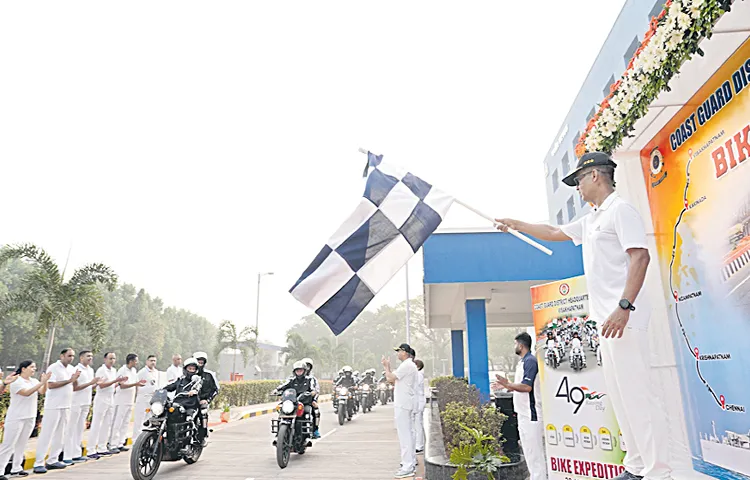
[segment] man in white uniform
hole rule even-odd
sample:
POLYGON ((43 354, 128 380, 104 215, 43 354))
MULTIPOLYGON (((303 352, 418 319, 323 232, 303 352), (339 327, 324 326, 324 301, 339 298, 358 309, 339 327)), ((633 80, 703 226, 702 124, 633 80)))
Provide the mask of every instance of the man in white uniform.
POLYGON ((136 387, 146 385, 146 380, 139 381, 136 368, 138 365, 138 355, 131 353, 126 356, 126 364, 121 367, 118 371, 118 377, 125 377, 125 380, 118 385, 114 398, 114 419, 109 439, 109 445, 110 451, 118 451, 122 452, 130 450, 126 446, 128 429, 135 402, 136 391, 136 387))
POLYGON ((166 373, 167 377, 167 383, 172 383, 179 378, 183 376, 182 359, 181 355, 175 353, 172 358, 172 365, 168 368, 166 373))
POLYGON ((509 228, 549 241, 572 241, 577 245, 582 244, 584 267, 590 298, 590 319, 595 321, 601 330, 601 355, 607 391, 628 449, 624 461, 625 470, 616 480, 648 479, 658 480, 671 478, 664 416, 652 412, 651 388, 649 380, 649 341, 647 333, 650 316, 650 307, 646 298, 639 294, 643 285, 650 258, 643 221, 637 210, 625 201, 615 192, 614 172, 616 165, 606 153, 592 152, 582 155, 576 169, 562 181, 566 184, 577 187, 583 200, 595 206, 593 212, 570 224, 558 227, 539 224, 530 224, 510 219, 498 220, 498 229, 505 231, 509 228))
POLYGON ((137 387, 134 417, 133 442, 138 438, 143 427, 143 424, 151 415, 145 411, 150 408, 150 402, 154 393, 157 389, 159 377, 159 372, 156 368, 157 359, 155 355, 150 355, 147 359, 146 366, 139 371, 137 378, 140 382, 145 381, 146 383, 142 386, 137 387))
POLYGON ((422 360, 414 360, 418 370, 417 382, 415 388, 415 409, 413 413, 415 434, 415 443, 416 453, 419 454, 424 452, 425 442, 424 421, 423 423, 424 410, 426 406, 424 368, 424 364, 422 360))
POLYGON ((382 357, 382 363, 385 369, 385 375, 388 382, 395 384, 394 391, 394 413, 401 453, 401 467, 394 478, 407 478, 413 476, 416 471, 416 454, 413 423, 413 410, 415 406, 415 388, 417 381, 417 368, 411 358, 412 349, 408 344, 404 343, 394 349, 402 363, 395 371, 391 371, 390 358, 382 357))
POLYGON ((90 366, 93 360, 93 353, 88 350, 84 350, 79 353, 79 362, 75 369, 80 372, 78 380, 73 383, 73 392, 68 432, 65 442, 63 461, 67 465, 84 462, 88 459, 82 456, 82 443, 85 426, 91 405, 93 387, 100 379, 95 376, 93 368, 90 366))
POLYGON ((522 358, 516 369, 514 383, 510 382, 500 375, 496 375, 497 382, 493 387, 498 389, 502 386, 513 393, 513 406, 517 415, 519 435, 530 476, 530 480, 544 480, 548 478, 544 439, 544 426, 542 416, 541 391, 537 359, 531 351, 532 341, 531 337, 528 333, 522 332, 515 337, 515 353, 522 358))
POLYGON ((572 365, 573 358, 575 354, 580 354, 582 359, 582 364, 584 368, 587 367, 586 361, 586 357, 578 332, 574 332, 571 341, 571 347, 569 359, 572 365))
POLYGON ((40 436, 37 443, 36 458, 33 469, 34 473, 46 473, 48 469, 61 469, 66 467, 65 463, 58 461, 58 457, 62 453, 64 440, 72 402, 73 390, 73 383, 79 378, 80 374, 71 364, 75 356, 74 349, 68 348, 61 352, 60 360, 49 366, 47 373, 51 374, 45 399, 43 416, 40 436), (49 463, 45 466, 45 458, 49 450, 49 463))
POLYGON ((114 366, 116 362, 116 354, 112 352, 105 352, 104 357, 104 362, 96 372, 95 376, 101 379, 96 388, 93 404, 93 412, 88 441, 89 458, 95 459, 120 452, 111 452, 107 446, 108 439, 113 418, 115 385, 124 380, 118 377, 114 366))

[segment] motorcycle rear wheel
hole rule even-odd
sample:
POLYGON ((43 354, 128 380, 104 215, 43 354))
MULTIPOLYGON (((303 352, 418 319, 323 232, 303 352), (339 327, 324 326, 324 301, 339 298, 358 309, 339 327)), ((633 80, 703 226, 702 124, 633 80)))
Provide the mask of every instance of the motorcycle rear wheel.
POLYGON ((290 457, 290 442, 287 437, 291 434, 288 424, 284 424, 279 425, 277 440, 277 449, 276 456, 279 467, 283 469, 287 467, 290 457))
POLYGON ((131 475, 134 480, 152 480, 155 476, 160 466, 162 459, 162 445, 159 440, 157 432, 142 432, 136 440, 130 456, 130 465, 131 475), (155 441, 160 443, 156 448, 156 453, 152 456, 151 452, 155 445, 155 441))

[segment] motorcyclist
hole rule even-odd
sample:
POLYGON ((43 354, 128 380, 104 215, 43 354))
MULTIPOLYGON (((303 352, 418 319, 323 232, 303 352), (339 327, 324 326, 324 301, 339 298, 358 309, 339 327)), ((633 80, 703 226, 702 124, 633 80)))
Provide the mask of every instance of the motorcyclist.
MULTIPOLYGON (((190 358, 184 361, 183 367, 184 375, 176 380, 172 383, 165 386, 163 389, 169 392, 175 392, 179 393, 190 389, 194 384, 192 377, 199 374, 199 362, 194 358, 190 358)), ((193 389, 188 392, 188 397, 180 397, 174 401, 184 407, 186 411, 188 418, 192 418, 194 413, 201 409, 200 396, 200 392, 193 389)), ((202 428, 198 428, 198 439, 201 443, 205 443, 204 431, 202 428)))
POLYGON ((307 365, 302 361, 298 361, 293 364, 293 375, 288 378, 286 382, 279 386, 274 390, 274 394, 279 395, 289 388, 294 389, 298 397, 304 394, 306 394, 298 400, 305 405, 312 406, 313 401, 316 393, 312 385, 311 379, 307 375, 307 365))
POLYGON ((375 381, 374 376, 375 372, 374 368, 369 370, 365 371, 364 376, 359 380, 358 384, 367 384, 371 386, 375 386, 375 381))
POLYGON ((579 354, 582 358, 582 364, 585 369, 587 366, 586 361, 586 357, 583 351, 582 344, 580 339, 578 331, 573 332, 570 345, 571 345, 570 356, 571 364, 573 358, 575 354, 579 354))
POLYGON ((546 348, 553 351, 555 356, 556 361, 559 365, 559 351, 557 347, 557 343, 554 337, 553 331, 549 331, 547 335, 546 348))
POLYGON ((199 351, 194 353, 193 356, 197 361, 199 366, 199 373, 203 380, 203 384, 199 395, 201 408, 201 429, 203 430, 204 438, 203 442, 205 446, 208 435, 208 418, 209 406, 211 402, 219 393, 219 382, 216 373, 205 368, 208 356, 206 352, 199 351))
POLYGON ((318 404, 320 393, 320 386, 316 377, 311 373, 313 368, 313 360, 309 358, 306 358, 301 361, 307 365, 306 374, 310 380, 313 389, 315 393, 313 401, 314 415, 315 422, 314 423, 314 427, 313 438, 317 439, 320 438, 319 428, 321 415, 320 414, 320 409, 318 404))
POLYGON ((356 383, 353 377, 352 367, 346 366, 342 368, 343 372, 343 376, 336 382, 336 386, 341 386, 349 388, 353 387, 356 383))

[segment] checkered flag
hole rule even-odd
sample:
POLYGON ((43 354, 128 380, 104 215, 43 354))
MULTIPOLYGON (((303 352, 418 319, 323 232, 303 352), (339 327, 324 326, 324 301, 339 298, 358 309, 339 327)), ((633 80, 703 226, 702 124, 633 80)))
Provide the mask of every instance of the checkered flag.
POLYGON ((330 239, 289 292, 297 299, 317 313, 337 335, 344 331, 364 309, 375 296, 419 249, 440 224, 455 199, 414 175, 382 163, 382 157, 368 152, 368 168, 372 168, 368 175, 364 194, 357 208, 330 239))

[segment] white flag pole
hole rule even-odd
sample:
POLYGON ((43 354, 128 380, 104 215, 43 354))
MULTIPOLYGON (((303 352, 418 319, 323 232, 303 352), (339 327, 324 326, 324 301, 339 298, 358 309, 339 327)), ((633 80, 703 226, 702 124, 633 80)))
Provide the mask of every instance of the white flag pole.
MULTIPOLYGON (((533 247, 548 255, 554 254, 551 250, 528 237, 517 231, 508 227, 507 232, 517 238, 523 241, 533 247)), ((471 211, 481 217, 489 221, 496 226, 498 225, 494 218, 470 206, 458 199, 454 197, 454 202, 471 211)), ((369 152, 361 147, 357 150, 361 153, 367 154, 369 152)))
POLYGON ((411 344, 410 337, 410 309, 409 286, 409 279, 408 260, 405 266, 406 284, 406 343, 410 345, 411 344))

